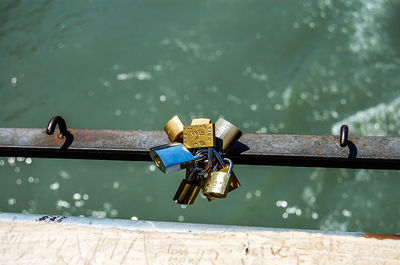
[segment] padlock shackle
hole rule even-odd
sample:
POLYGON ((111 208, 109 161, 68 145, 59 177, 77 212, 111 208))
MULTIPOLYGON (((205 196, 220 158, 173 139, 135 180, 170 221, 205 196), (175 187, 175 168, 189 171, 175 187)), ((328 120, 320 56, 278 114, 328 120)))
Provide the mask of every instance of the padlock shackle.
POLYGON ((222 160, 227 161, 228 161, 229 165, 229 168, 227 173, 230 174, 232 173, 233 164, 232 160, 228 158, 225 158, 222 160))
POLYGON ((200 170, 199 169, 198 167, 195 167, 190 173, 188 177, 186 179, 189 184, 191 182, 194 175, 196 173, 200 170))
POLYGON ((200 155, 196 155, 195 158, 196 160, 200 160, 206 157, 202 154, 200 155))
POLYGON ((219 163, 224 167, 225 167, 225 164, 222 158, 218 152, 214 149, 213 148, 213 153, 214 153, 219 163))
POLYGON ((200 156, 201 154, 203 159, 206 156, 203 154, 207 154, 208 163, 206 167, 197 173, 199 175, 203 175, 207 173, 209 169, 212 165, 212 163, 213 159, 211 149, 213 148, 209 147, 211 148, 207 148, 207 150, 203 149, 198 150, 195 154, 196 156, 200 154, 200 156))

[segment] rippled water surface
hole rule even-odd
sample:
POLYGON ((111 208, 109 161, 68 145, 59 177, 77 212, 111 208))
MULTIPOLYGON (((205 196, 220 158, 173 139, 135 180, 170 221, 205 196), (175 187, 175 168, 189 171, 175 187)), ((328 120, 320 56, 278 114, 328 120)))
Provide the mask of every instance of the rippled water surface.
MULTIPOLYGON (((71 128, 142 130, 161 130, 168 119, 178 113, 187 124, 194 117, 226 118, 246 132, 312 134, 338 134, 341 123, 349 124, 351 135, 400 135, 400 43, 399 20, 400 2, 383 0, 255 1, 96 1, 6 1, 0 1, 0 127, 45 127, 51 115, 61 114, 71 128)), ((400 229, 399 189, 400 175, 399 171, 387 171, 299 168, 235 165, 235 172, 242 184, 241 188, 229 194, 228 199, 209 202, 200 196, 193 206, 183 207, 173 203, 172 198, 184 173, 180 172, 165 175, 149 162, 134 162, 17 158, 2 157, 0 161, 0 211, 20 212, 153 220, 351 231, 398 233, 400 229)))

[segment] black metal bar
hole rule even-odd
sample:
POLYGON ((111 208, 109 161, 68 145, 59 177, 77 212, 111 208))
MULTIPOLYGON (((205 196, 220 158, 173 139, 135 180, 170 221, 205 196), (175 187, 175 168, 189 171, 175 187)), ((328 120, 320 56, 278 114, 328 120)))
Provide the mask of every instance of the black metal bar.
MULTIPOLYGON (((294 166, 348 168, 387 169, 400 169, 400 137, 348 137, 347 147, 340 147, 340 136, 324 135, 290 135, 268 134, 255 134, 247 133, 242 136, 239 141, 226 156, 232 159, 234 163, 241 164, 294 166)), ((0 128, 0 156, 44 157, 51 158, 61 158, 150 161, 149 148, 170 142, 165 133, 160 131, 133 131, 69 129, 70 134, 61 138, 56 135, 47 135, 44 129, 6 128, 0 128)))

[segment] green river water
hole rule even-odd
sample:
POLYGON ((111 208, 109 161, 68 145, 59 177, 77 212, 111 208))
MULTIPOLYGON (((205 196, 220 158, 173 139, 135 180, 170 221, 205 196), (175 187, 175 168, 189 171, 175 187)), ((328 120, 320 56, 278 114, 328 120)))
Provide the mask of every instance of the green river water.
MULTIPOLYGON (((296 134, 339 134, 340 124, 348 124, 352 135, 400 135, 400 45, 399 18, 400 2, 384 0, 248 1, 223 0, 203 1, 31 1, 2 0, 0 7, 0 127, 26 127, 43 128, 54 114, 62 115, 70 128, 141 130, 162 130, 166 121, 178 113, 187 124, 194 117, 208 117, 214 120, 223 116, 246 132, 296 134)), ((396 233, 400 232, 400 173, 395 171, 356 170, 235 165, 235 172, 243 186, 224 199, 210 202, 199 195, 194 205, 183 207, 173 203, 172 198, 183 176, 183 171, 165 175, 148 162, 99 161, 1 157, 0 162, 0 211, 99 217, 168 221, 291 228, 396 233)))

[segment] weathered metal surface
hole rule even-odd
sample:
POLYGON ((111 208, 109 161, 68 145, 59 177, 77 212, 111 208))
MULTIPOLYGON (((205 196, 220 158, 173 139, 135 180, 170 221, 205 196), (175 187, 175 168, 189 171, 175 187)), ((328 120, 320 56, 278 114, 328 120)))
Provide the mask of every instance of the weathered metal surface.
POLYGON ((11 156, 61 158, 94 159, 150 161, 148 152, 151 147, 170 142, 164 132, 158 131, 130 131, 108 130, 99 130, 69 129, 70 136, 59 138, 58 133, 51 135, 47 135, 44 129, 8 128, 0 128, 0 156, 11 156))
MULTIPOLYGON (((352 168, 383 169, 400 169, 400 137, 362 137, 348 136, 347 147, 340 147, 340 136, 324 135, 290 135, 268 134, 257 134, 245 133, 226 156, 238 164, 269 165, 319 167, 352 168)), ((60 139, 57 134, 47 135, 44 129, 0 128, 0 156, 46 157, 51 158, 102 159, 111 160, 125 160, 150 161, 149 148, 170 142, 163 131, 133 131, 69 129, 70 134, 60 139)))
POLYGON ((392 234, 382 234, 368 233, 364 233, 366 234, 362 234, 361 237, 370 238, 378 239, 380 240, 389 239, 396 240, 400 240, 400 235, 392 234))
POLYGON ((340 147, 340 136, 326 135, 289 135, 267 134, 245 134, 239 139, 240 143, 236 144, 228 157, 232 158, 236 162, 247 164, 277 165, 288 166, 308 166, 346 168, 389 169, 400 169, 400 137, 377 137, 373 136, 361 137, 348 137, 347 147, 340 147))

